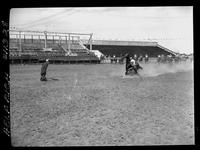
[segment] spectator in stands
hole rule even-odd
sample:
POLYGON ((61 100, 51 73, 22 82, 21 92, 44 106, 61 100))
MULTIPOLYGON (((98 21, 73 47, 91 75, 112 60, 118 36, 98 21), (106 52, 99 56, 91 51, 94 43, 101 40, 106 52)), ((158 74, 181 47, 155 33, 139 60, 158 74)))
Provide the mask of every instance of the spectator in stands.
POLYGON ((41 71, 41 76, 40 80, 43 81, 47 81, 46 77, 46 73, 49 62, 49 61, 47 58, 46 61, 42 64, 41 71))
POLYGON ((145 63, 147 63, 149 59, 148 55, 146 53, 145 58, 145 63))
POLYGON ((101 61, 105 59, 105 56, 101 55, 100 54, 100 59, 101 61))
POLYGON ((161 63, 165 63, 165 57, 163 53, 160 58, 161 58, 161 63))
POLYGON ((134 56, 134 60, 136 60, 137 62, 138 58, 136 53, 134 56))
POLYGON ((161 56, 159 54, 157 57, 157 63, 160 63, 161 61, 161 56))
POLYGON ((167 59, 168 63, 172 63, 172 55, 170 54, 171 55, 167 55, 167 59))
POLYGON ((143 56, 141 54, 138 59, 141 63, 143 60, 143 56))

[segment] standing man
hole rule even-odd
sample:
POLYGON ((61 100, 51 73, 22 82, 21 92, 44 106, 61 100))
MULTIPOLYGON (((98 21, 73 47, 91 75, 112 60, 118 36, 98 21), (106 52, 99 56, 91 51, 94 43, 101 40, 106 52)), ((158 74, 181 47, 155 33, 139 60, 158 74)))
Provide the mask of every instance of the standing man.
POLYGON ((147 63, 149 59, 147 53, 145 56, 145 63, 147 63))
POLYGON ((49 59, 45 59, 47 60, 42 64, 41 71, 41 76, 40 81, 47 81, 46 77, 46 73, 49 62, 49 59))
POLYGON ((143 60, 143 56, 141 54, 138 59, 141 63, 143 60))
POLYGON ((157 57, 157 63, 160 64, 161 60, 161 58, 159 54, 157 57))
POLYGON ((130 57, 128 53, 125 55, 126 61, 126 70, 125 75, 129 74, 128 73, 128 71, 130 64, 130 57))
POLYGON ((138 60, 137 54, 135 54, 133 59, 136 61, 138 60))

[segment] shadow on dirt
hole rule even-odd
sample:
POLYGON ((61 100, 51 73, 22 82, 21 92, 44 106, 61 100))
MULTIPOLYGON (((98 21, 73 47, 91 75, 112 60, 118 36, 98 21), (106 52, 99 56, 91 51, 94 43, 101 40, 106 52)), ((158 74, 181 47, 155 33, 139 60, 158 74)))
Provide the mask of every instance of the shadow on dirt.
POLYGON ((54 78, 50 77, 46 79, 48 80, 46 81, 59 81, 59 79, 54 78))

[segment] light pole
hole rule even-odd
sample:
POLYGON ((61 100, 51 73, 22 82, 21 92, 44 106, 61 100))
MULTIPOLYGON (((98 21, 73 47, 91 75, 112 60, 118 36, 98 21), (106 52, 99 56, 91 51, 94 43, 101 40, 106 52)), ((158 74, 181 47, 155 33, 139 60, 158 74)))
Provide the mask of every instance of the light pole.
POLYGON ((19 31, 19 44, 20 52, 22 52, 22 48, 21 35, 21 31, 19 31))
POLYGON ((91 32, 90 37, 90 50, 92 50, 92 38, 93 34, 91 32))
POLYGON ((47 47, 47 33, 48 32, 44 31, 45 39, 45 50, 47 47))

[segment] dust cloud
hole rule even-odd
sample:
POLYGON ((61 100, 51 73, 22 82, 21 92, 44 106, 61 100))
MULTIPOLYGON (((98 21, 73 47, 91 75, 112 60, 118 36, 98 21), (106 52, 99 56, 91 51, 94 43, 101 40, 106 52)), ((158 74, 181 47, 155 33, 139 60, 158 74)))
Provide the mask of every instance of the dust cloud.
MULTIPOLYGON (((193 69, 193 62, 179 62, 181 63, 163 64, 153 63, 149 63, 145 64, 143 63, 139 64, 143 67, 143 70, 138 70, 139 76, 148 77, 152 77, 164 74, 170 73, 183 72, 192 71, 193 69)), ((134 75, 126 76, 125 73, 125 65, 122 66, 116 70, 112 70, 111 73, 112 76, 120 76, 124 78, 128 78, 137 77, 134 75)))
POLYGON ((142 76, 156 76, 168 73, 184 72, 188 71, 193 70, 193 63, 189 62, 180 62, 182 63, 172 64, 159 64, 155 63, 149 64, 141 64, 143 68, 144 69, 139 72, 139 74, 142 76))

